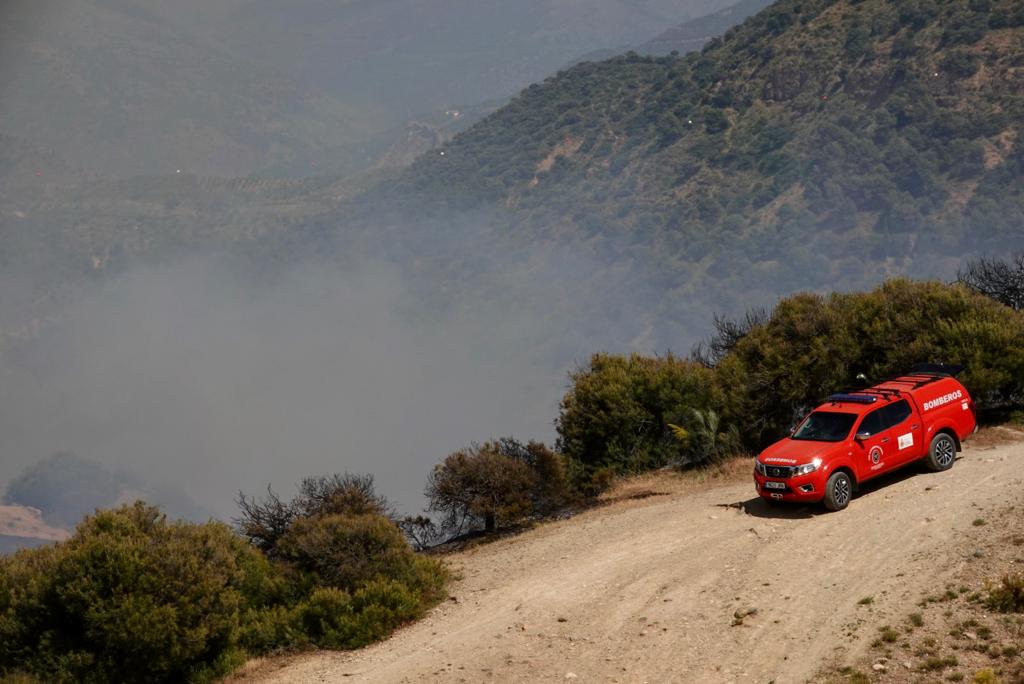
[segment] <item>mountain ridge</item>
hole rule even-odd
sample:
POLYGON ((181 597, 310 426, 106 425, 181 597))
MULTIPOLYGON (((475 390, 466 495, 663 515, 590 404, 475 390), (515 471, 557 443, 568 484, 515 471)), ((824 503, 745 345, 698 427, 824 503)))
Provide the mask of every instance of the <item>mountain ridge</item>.
POLYGON ((1024 173, 1024 155, 1017 141, 1024 118, 1022 55, 1024 15, 1014 3, 819 2, 780 1, 710 43, 701 53, 660 58, 632 55, 577 65, 523 91, 509 105, 413 164, 391 188, 382 188, 367 202, 439 212, 492 209, 498 214, 490 229, 523 241, 548 239, 580 245, 594 253, 619 254, 669 299, 690 300, 704 292, 731 293, 712 306, 735 311, 749 292, 854 288, 893 273, 950 277, 963 256, 1018 246, 1024 206, 1019 180, 1024 173))

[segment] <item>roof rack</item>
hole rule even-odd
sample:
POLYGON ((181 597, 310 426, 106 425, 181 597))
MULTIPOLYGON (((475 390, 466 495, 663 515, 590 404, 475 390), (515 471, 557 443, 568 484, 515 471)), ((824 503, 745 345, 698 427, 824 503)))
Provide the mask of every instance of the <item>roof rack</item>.
POLYGON ((859 403, 868 404, 876 402, 879 397, 864 393, 860 394, 853 392, 848 393, 837 393, 829 396, 827 400, 836 403, 844 402, 851 403, 859 403))
POLYGON ((873 387, 869 388, 859 388, 844 390, 829 396, 827 401, 850 401, 854 403, 872 403, 879 398, 890 399, 900 396, 905 390, 889 388, 884 388, 873 387), (852 399, 849 397, 871 397, 870 401, 866 401, 862 399, 852 399), (845 399, 837 399, 834 397, 845 397, 845 399))
POLYGON ((884 384, 888 383, 899 384, 908 384, 913 386, 909 389, 917 389, 923 386, 950 376, 945 374, 936 374, 920 372, 912 372, 907 374, 884 380, 877 384, 884 384))
POLYGON ((947 377, 954 377, 964 369, 962 365, 921 363, 913 365, 910 372, 881 381, 872 387, 847 389, 830 395, 826 401, 834 403, 844 402, 868 404, 874 403, 879 398, 890 400, 900 396, 905 392, 914 390, 947 377), (906 389, 898 388, 878 387, 885 384, 910 385, 906 389))

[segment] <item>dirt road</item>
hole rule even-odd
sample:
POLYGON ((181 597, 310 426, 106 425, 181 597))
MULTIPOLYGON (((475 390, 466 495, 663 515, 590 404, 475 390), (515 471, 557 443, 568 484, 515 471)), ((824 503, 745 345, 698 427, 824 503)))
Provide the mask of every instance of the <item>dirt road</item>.
POLYGON ((453 598, 423 620, 375 646, 353 653, 316 653, 265 662, 244 675, 246 680, 262 682, 556 682, 807 682, 824 662, 836 662, 858 650, 875 629, 863 615, 903 611, 963 564, 973 561, 964 532, 986 511, 1020 500, 1024 474, 1024 442, 984 446, 968 446, 950 472, 932 474, 917 470, 892 476, 864 491, 842 513, 826 514, 809 507, 771 507, 756 499, 748 476, 701 488, 682 477, 662 476, 641 484, 659 494, 615 503, 522 535, 453 555, 449 561, 460 578, 452 588, 453 598), (757 609, 740 621, 735 615, 757 609), (870 595, 871 606, 857 603, 870 595))

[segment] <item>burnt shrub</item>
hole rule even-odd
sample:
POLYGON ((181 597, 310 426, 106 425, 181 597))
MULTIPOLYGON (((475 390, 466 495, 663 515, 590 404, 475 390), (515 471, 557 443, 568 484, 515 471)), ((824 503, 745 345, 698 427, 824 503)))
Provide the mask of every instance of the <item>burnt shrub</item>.
POLYGON ((532 509, 531 494, 537 486, 537 475, 528 463, 502 452, 500 444, 494 441, 481 444, 475 444, 451 454, 435 467, 428 477, 425 493, 429 500, 429 510, 444 514, 442 525, 452 535, 475 527, 481 520, 486 532, 530 516, 532 509))
POLYGON ((498 439, 491 446, 500 454, 526 464, 533 471, 533 484, 529 496, 532 515, 541 516, 555 512, 573 502, 574 498, 568 477, 565 459, 542 442, 532 440, 524 444, 510 437, 498 439))
POLYGON ((295 520, 336 513, 357 515, 370 514, 394 518, 394 511, 385 498, 375 492, 373 475, 346 473, 304 478, 299 484, 297 495, 290 501, 283 501, 269 485, 264 499, 247 496, 240 492, 236 501, 242 514, 234 521, 240 533, 253 544, 270 555, 274 555, 277 543, 295 520))
POLYGON ((1024 311, 1024 254, 1019 254, 1009 259, 983 258, 968 262, 958 273, 958 282, 973 290, 991 298, 1018 311, 1024 311))
POLYGON ((271 488, 263 500, 239 495, 242 516, 235 521, 240 533, 265 552, 285 579, 283 588, 250 617, 244 636, 246 645, 258 651, 312 644, 325 648, 355 648, 387 635, 400 625, 421 615, 444 596, 448 573, 441 562, 415 553, 393 517, 393 508, 374 488, 372 476, 345 474, 303 479, 293 500, 283 501, 271 488))
POLYGON ((372 476, 346 473, 302 479, 294 500, 284 501, 269 488, 263 500, 239 495, 242 516, 236 520, 240 533, 265 552, 284 577, 282 588, 251 614, 244 636, 246 645, 259 651, 310 644, 325 648, 355 648, 390 634, 395 628, 418 617, 443 597, 448 574, 441 562, 415 553, 394 518, 393 508, 375 490, 372 476))

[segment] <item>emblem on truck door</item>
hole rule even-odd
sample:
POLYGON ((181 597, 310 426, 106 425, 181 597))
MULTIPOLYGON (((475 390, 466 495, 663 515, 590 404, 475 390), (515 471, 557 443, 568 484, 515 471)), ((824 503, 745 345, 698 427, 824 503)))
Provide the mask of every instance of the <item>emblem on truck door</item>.
POLYGON ((869 456, 873 464, 878 464, 883 454, 883 449, 879 446, 875 446, 869 451, 869 456))

